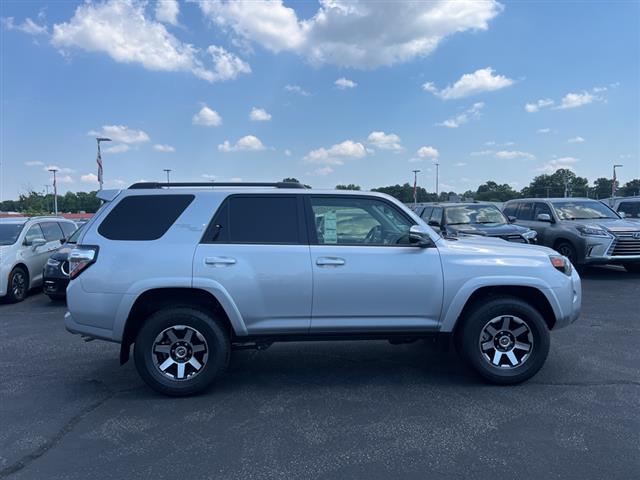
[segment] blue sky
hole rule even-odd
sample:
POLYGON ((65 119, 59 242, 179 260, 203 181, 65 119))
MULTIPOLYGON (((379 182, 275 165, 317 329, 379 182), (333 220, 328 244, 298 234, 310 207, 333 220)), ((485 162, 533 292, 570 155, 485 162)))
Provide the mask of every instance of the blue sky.
POLYGON ((115 140, 104 149, 105 188, 116 188, 138 180, 162 180, 164 167, 172 169, 172 180, 267 181, 293 176, 318 188, 332 187, 339 183, 356 183, 366 188, 412 181, 412 169, 422 169, 418 182, 432 192, 435 188, 433 161, 440 163, 441 190, 466 191, 489 179, 522 188, 536 175, 567 166, 591 180, 610 175, 613 163, 622 163, 618 178, 623 182, 640 176, 640 4, 636 2, 372 2, 227 2, 223 1, 157 2, 116 1, 98 2, 1 2, 1 199, 14 198, 29 187, 41 191, 50 180, 46 166, 60 167, 60 192, 97 189, 94 134, 106 134, 115 140))

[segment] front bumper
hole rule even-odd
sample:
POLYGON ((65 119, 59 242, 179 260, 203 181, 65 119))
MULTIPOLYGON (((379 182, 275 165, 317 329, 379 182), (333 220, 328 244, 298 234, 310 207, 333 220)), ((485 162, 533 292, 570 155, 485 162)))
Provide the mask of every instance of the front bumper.
POLYGON ((618 232, 610 238, 602 237, 586 237, 586 249, 584 261, 585 264, 615 264, 636 263, 640 263, 640 238, 633 238, 639 232, 618 232))
POLYGON ((67 287, 69 282, 69 278, 45 278, 43 281, 43 290, 46 295, 65 296, 67 287))
POLYGON ((573 323, 579 318, 581 311, 582 297, 581 280, 577 272, 573 269, 570 281, 565 285, 554 292, 558 301, 559 310, 557 313, 556 322, 553 330, 565 327, 573 323))

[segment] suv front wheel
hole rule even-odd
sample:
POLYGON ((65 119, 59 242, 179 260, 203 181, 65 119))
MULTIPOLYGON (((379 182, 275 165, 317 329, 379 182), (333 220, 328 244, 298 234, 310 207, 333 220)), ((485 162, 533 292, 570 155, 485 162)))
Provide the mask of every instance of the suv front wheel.
POLYGON ((475 307, 465 319, 457 335, 457 343, 461 354, 472 368, 490 382, 498 384, 515 384, 528 380, 540 370, 548 355, 550 344, 550 334, 544 319, 538 311, 527 303, 517 298, 504 296, 492 299, 475 307))
POLYGON ((134 355, 136 367, 141 377, 151 388, 166 395, 179 396, 192 395, 205 389, 219 376, 224 372, 229 362, 230 350, 230 342, 228 330, 219 320, 205 312, 189 307, 175 307, 158 311, 147 319, 136 337, 134 355))

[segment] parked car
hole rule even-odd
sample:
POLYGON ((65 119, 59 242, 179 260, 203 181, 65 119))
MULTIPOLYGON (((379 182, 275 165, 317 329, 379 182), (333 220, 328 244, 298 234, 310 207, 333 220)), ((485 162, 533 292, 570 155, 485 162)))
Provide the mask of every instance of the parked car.
POLYGON ((615 211, 626 219, 631 221, 640 222, 640 197, 622 197, 620 198, 616 198, 611 201, 611 206, 615 211))
POLYGON ((132 343, 137 372, 154 390, 171 395, 189 395, 204 389, 227 368, 232 348, 265 348, 277 341, 385 339, 397 344, 435 336, 454 339, 460 353, 482 377, 499 385, 526 381, 541 368, 549 352, 550 332, 577 320, 581 306, 581 280, 567 259, 548 248, 474 236, 444 239, 396 199, 377 192, 316 191, 293 184, 170 184, 140 183, 120 192, 101 191, 99 197, 108 202, 82 230, 69 258, 71 280, 67 289, 66 329, 75 334, 121 343, 120 360, 126 363, 132 343))
POLYGON ((525 227, 512 224, 496 205, 489 203, 422 203, 415 206, 414 210, 427 224, 443 235, 476 235, 501 238, 508 241, 520 243, 535 243, 536 235, 535 231, 525 227))
POLYGON ((515 217, 518 224, 537 230, 538 243, 550 247, 570 259, 573 264, 578 267, 594 264, 621 264, 630 272, 640 272, 640 224, 622 218, 611 208, 599 201, 580 198, 557 198, 553 199, 520 199, 507 202, 503 210, 506 215, 515 217))
POLYGON ((41 285, 43 268, 51 252, 59 247, 66 237, 70 235, 77 228, 73 222, 56 217, 35 217, 31 218, 6 218, 0 219, 0 297, 4 297, 10 302, 18 302, 23 300, 30 289, 41 285))
POLYGON ((44 292, 50 299, 55 301, 64 299, 66 296, 66 288, 69 282, 69 265, 68 258, 69 254, 73 248, 83 226, 79 226, 61 247, 54 251, 45 264, 43 272, 43 288, 44 292))

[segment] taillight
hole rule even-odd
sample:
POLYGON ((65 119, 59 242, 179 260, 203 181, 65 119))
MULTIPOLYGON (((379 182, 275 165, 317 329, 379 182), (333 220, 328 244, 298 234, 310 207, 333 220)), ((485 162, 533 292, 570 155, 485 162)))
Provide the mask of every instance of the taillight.
POLYGON ((87 268, 96 261, 98 254, 99 246, 82 245, 78 245, 69 253, 69 275, 70 279, 74 279, 87 268))

